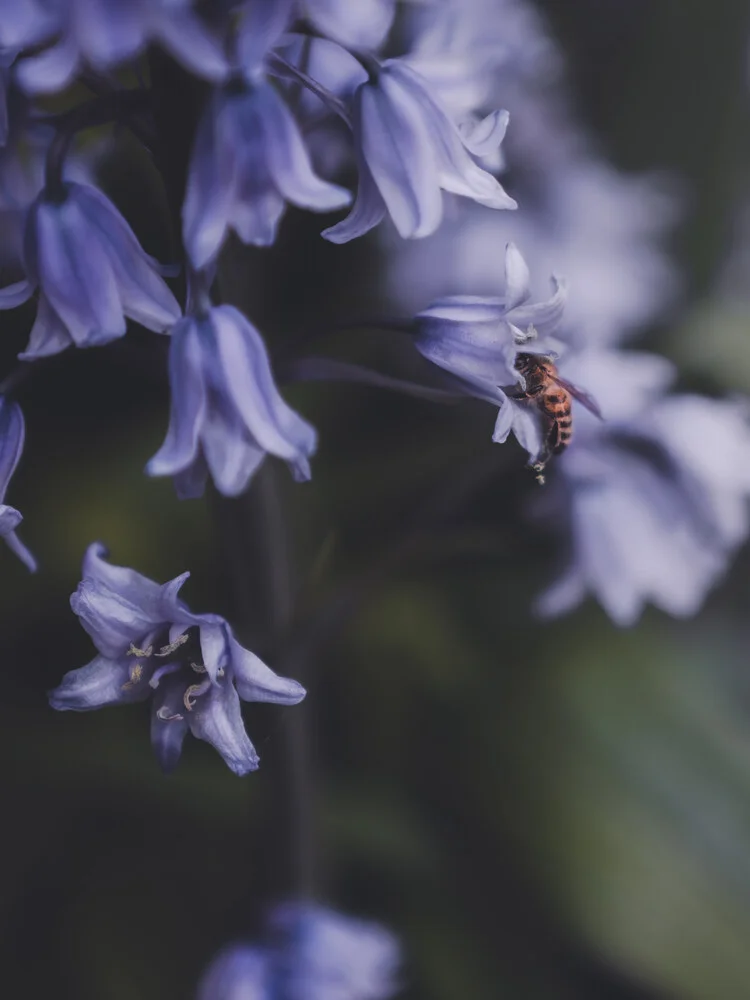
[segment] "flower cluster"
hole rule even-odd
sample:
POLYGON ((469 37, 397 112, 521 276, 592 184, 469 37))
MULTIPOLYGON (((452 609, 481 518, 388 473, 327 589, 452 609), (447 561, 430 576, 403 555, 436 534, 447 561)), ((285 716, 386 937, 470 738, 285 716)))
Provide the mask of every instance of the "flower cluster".
POLYGON ((396 974, 399 961, 399 950, 395 938, 380 926, 347 917, 327 908, 308 902, 292 902, 278 906, 271 912, 268 923, 268 942, 264 945, 237 944, 228 947, 217 956, 204 974, 198 989, 198 1000, 327 1000, 388 1000, 397 990, 396 974))

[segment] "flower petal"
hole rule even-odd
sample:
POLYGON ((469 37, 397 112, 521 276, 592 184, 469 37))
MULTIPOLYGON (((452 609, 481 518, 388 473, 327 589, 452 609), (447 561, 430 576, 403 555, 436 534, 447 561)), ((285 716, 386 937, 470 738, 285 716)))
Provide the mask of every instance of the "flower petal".
POLYGON ((395 0, 356 0, 356 4, 348 0, 303 0, 309 18, 322 34, 327 35, 349 48, 375 49, 382 43, 392 24, 395 12, 395 0))
POLYGON ((241 776, 257 769, 259 764, 259 758, 246 733, 240 707, 240 699, 233 685, 226 679, 218 686, 213 686, 197 700, 194 709, 186 714, 188 724, 194 736, 213 745, 233 772, 241 776))
POLYGON ((174 770, 180 758, 184 741, 189 729, 185 716, 187 712, 183 701, 185 686, 184 680, 177 678, 167 678, 160 683, 152 698, 151 727, 151 743, 162 770, 168 773, 174 770))
POLYGON ((197 1000, 268 1000, 273 994, 272 985, 275 975, 274 960, 266 950, 242 945, 234 945, 226 948, 214 959, 200 980, 197 992, 197 1000))
POLYGON ((50 46, 37 54, 19 60, 16 70, 16 78, 21 87, 26 93, 31 95, 51 93, 63 90, 72 80, 79 66, 80 54, 78 46, 72 33, 67 33, 50 46))
POLYGON ((108 341, 125 333, 126 326, 114 273, 104 246, 83 215, 75 200, 67 198, 61 204, 38 201, 35 211, 35 226, 38 243, 38 268, 40 285, 54 310, 65 324, 77 346, 87 346, 108 341))
POLYGON ((229 640, 230 659, 236 687, 240 697, 245 701, 264 702, 288 705, 298 704, 305 696, 305 689, 295 680, 279 676, 267 666, 253 653, 242 646, 230 633, 229 640))
POLYGON ((36 319, 31 331, 28 344, 25 351, 18 355, 19 360, 26 361, 31 361, 58 353, 72 345, 73 341, 67 327, 54 310, 44 294, 40 293, 38 302, 36 319))
POLYGON ((331 243, 342 244, 363 235, 379 224, 386 214, 386 205, 363 157, 358 154, 358 187, 352 210, 344 220, 324 230, 321 235, 331 243))
POLYGON ((506 310, 512 310, 519 306, 528 299, 530 292, 530 273, 525 261, 515 244, 509 242, 506 247, 505 260, 505 304, 506 310))
POLYGON ((266 456, 266 451, 250 438, 246 429, 241 423, 237 415, 232 413, 232 419, 226 419, 218 410, 209 410, 201 428, 201 442, 205 459, 216 487, 222 495, 233 497, 242 493, 266 456))
POLYGON ((126 315, 150 330, 161 332, 174 324, 180 318, 181 310, 174 296, 158 273, 159 264, 144 252, 131 228, 109 199, 90 185, 69 184, 69 198, 74 200, 93 231, 99 236, 106 251, 117 283, 122 309, 126 315))
POLYGON ((223 383, 232 402, 250 434, 262 449, 290 462, 295 462, 314 453, 317 443, 316 431, 286 404, 276 388, 265 347, 261 336, 244 316, 232 306, 220 306, 211 311, 223 383))
POLYGON ((424 78, 401 60, 390 60, 384 64, 382 75, 382 87, 389 87, 393 93, 399 92, 402 107, 411 106, 423 123, 423 128, 428 136, 440 187, 450 192, 470 198, 489 207, 499 209, 515 209, 518 205, 504 190, 497 180, 473 161, 466 148, 458 129, 437 101, 424 78))
POLYGON ((222 91, 218 91, 206 106, 197 129, 190 160, 185 198, 182 210, 183 233, 186 247, 193 265, 200 269, 216 256, 223 242, 229 222, 236 184, 237 163, 234 144, 225 137, 232 135, 233 98, 225 98, 222 91))
POLYGON ((33 284, 27 280, 23 280, 0 289, 0 310, 12 309, 26 302, 32 296, 35 289, 33 284))
POLYGON ((519 305, 510 310, 507 317, 508 321, 525 333, 533 326, 539 337, 543 338, 553 334, 560 324, 567 299, 567 288, 565 282, 561 278, 553 277, 554 295, 544 302, 519 305))
POLYGON ((229 66, 220 43, 209 31, 205 23, 192 11, 184 6, 177 10, 171 5, 166 3, 163 11, 156 9, 153 13, 152 33, 171 54, 189 71, 213 83, 219 83, 227 78, 229 66))
POLYGON ((97 709, 106 705, 143 701, 152 693, 145 676, 134 683, 131 674, 135 664, 132 657, 108 658, 104 656, 98 656, 85 666, 68 672, 64 676, 60 685, 49 694, 49 702, 52 708, 64 711, 85 711, 97 709))
POLYGON ((172 333, 169 357, 169 376, 171 391, 170 423, 164 443, 147 464, 146 471, 149 476, 173 475, 185 470, 195 462, 198 453, 200 432, 206 413, 207 397, 202 365, 202 352, 199 328, 197 322, 191 318, 185 318, 177 323, 172 333))
POLYGON ((477 123, 468 131, 461 131, 461 139, 464 145, 474 156, 485 157, 495 153, 505 136, 509 121, 509 113, 505 110, 496 110, 477 123))
POLYGON ((18 537, 15 531, 11 531, 3 536, 5 542, 11 550, 24 564, 31 573, 36 572, 38 565, 36 558, 18 537))
POLYGON ((355 136, 359 127, 362 149, 370 171, 398 231, 403 238, 417 238, 427 236, 436 230, 442 218, 442 202, 432 140, 420 108, 388 74, 383 71, 377 84, 369 83, 362 86, 355 97, 355 136))
POLYGON ((261 129, 260 140, 264 143, 269 172, 282 195, 289 201, 297 206, 317 211, 329 211, 345 207, 351 203, 351 195, 348 190, 319 178, 313 170, 311 160, 298 126, 287 106, 271 84, 263 83, 256 87, 252 97, 261 129))

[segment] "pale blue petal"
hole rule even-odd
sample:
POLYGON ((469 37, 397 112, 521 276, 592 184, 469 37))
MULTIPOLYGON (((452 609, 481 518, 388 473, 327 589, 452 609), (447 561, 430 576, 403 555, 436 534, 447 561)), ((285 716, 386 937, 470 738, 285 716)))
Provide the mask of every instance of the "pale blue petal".
POLYGON ((77 346, 89 346, 109 340, 124 334, 126 326, 114 273, 104 246, 88 224, 75 200, 68 198, 59 205, 40 201, 36 207, 35 224, 38 241, 38 269, 40 285, 54 310, 65 324, 77 346))
POLYGON ((135 683, 130 675, 136 661, 131 657, 110 658, 98 656, 85 666, 66 673, 59 686, 49 694, 49 704, 57 710, 86 711, 117 703, 130 703, 144 700, 152 693, 145 676, 135 683))
POLYGON ((345 207, 351 203, 350 191, 320 179, 313 170, 310 157, 296 122, 283 100, 270 84, 264 83, 258 86, 253 95, 261 131, 260 141, 264 143, 269 172, 280 192, 288 201, 300 207, 318 211, 329 211, 345 207))
POLYGON ((294 15, 294 0, 250 0, 243 4, 241 9, 242 15, 235 42, 238 61, 247 76, 251 76, 261 69, 263 61, 268 51, 280 41, 282 35, 290 24, 294 15))
POLYGON ((0 504, 0 536, 4 537, 8 535, 16 529, 22 521, 23 517, 18 510, 5 504, 0 504))
POLYGON ((38 567, 38 562, 32 553, 18 537, 14 530, 3 536, 6 544, 16 556, 20 559, 30 572, 36 572, 38 567))
POLYGON ((54 310, 44 294, 40 293, 38 300, 37 313, 26 350, 18 355, 19 359, 23 361, 31 361, 58 353, 71 346, 73 342, 67 327, 54 310))
POLYGON ((209 31, 204 22, 192 11, 186 8, 171 11, 167 5, 164 11, 154 10, 153 17, 152 34, 187 70, 215 84, 225 80, 229 72, 229 66, 220 43, 209 31))
POLYGON ((485 157, 492 155, 503 141, 509 122, 509 113, 504 110, 496 110, 474 125, 470 130, 461 132, 461 139, 464 145, 474 156, 485 157))
POLYGON ((236 154, 234 144, 230 141, 233 135, 234 99, 218 92, 209 102, 200 119, 190 159, 185 199, 182 210, 184 240, 192 263, 197 268, 202 268, 216 256, 223 242, 229 223, 236 184, 236 154))
POLYGON ((417 314, 416 318, 419 322, 422 318, 444 320, 459 323, 473 323, 491 321, 497 322, 504 318, 505 312, 504 298, 499 298, 464 295, 455 295, 436 300, 428 308, 417 314))
POLYGON ((313 455, 317 444, 316 431, 285 403, 275 385, 264 343, 259 333, 239 311, 230 306, 220 306, 212 311, 212 321, 216 335, 217 350, 224 384, 229 397, 252 437, 262 449, 290 462, 313 455))
MULTIPOLYGON (((135 57, 145 45, 144 18, 140 5, 129 0, 76 0, 76 12, 74 28, 77 44, 89 63, 97 69, 104 70, 135 57)), ((150 0, 154 5, 159 0, 150 0)))
POLYGON ((64 35, 51 46, 36 54, 19 60, 15 72, 16 79, 26 93, 31 95, 51 93, 62 90, 72 81, 79 67, 80 53, 76 40, 71 32, 64 35))
POLYGON ((196 320, 186 317, 176 325, 172 334, 169 358, 169 375, 171 391, 171 407, 169 428, 163 445, 147 464, 146 471, 149 476, 173 475, 182 472, 194 463, 198 454, 200 432, 206 413, 207 399, 204 379, 201 340, 201 333, 196 320))
POLYGON ((208 470, 203 456, 199 453, 192 465, 173 476, 173 483, 178 499, 195 499, 203 496, 208 478, 208 470))
POLYGON ((527 264, 514 243, 508 243, 506 247, 505 260, 505 306, 507 310, 514 310, 529 298, 530 290, 530 274, 527 264))
POLYGON ((356 196, 352 209, 348 216, 339 223, 324 230, 321 235, 331 243, 342 244, 363 235, 379 224, 386 214, 386 205, 363 158, 359 155, 358 184, 356 196))
POLYGON ((203 975, 198 985, 197 1000, 271 1000, 275 996, 274 983, 276 972, 271 957, 267 951, 242 945, 234 945, 225 949, 216 957, 203 975))
POLYGON ((212 682, 217 684, 219 676, 219 671, 226 668, 228 659, 227 626, 223 621, 202 624, 200 628, 200 641, 203 664, 212 682))
POLYGON ((506 396, 500 406, 497 417, 495 426, 492 437, 493 442, 498 443, 505 443, 509 436, 513 427, 514 409, 511 400, 506 396))
POLYGON ((561 279, 553 277, 554 295, 545 302, 522 304, 510 310, 506 319, 525 333, 532 326, 541 339, 555 332, 561 323, 567 298, 567 288, 565 282, 561 279))
POLYGON ((227 420, 218 409, 209 409, 201 427, 201 443, 205 459, 216 487, 222 495, 234 497, 242 493, 266 456, 266 451, 255 443, 235 412, 227 420))
POLYGON ((151 725, 151 743, 161 768, 167 773, 171 772, 176 766, 181 755, 183 744, 189 728, 185 717, 187 713, 183 699, 185 684, 183 679, 168 677, 160 683, 152 698, 151 725))
POLYGON ((404 89, 383 71, 377 83, 369 83, 360 88, 355 106, 360 108, 361 145, 368 167, 399 233, 404 238, 415 238, 427 236, 436 230, 442 218, 442 199, 433 148, 433 141, 420 108, 405 94, 404 89))
POLYGON ((143 250, 131 228, 109 199, 94 187, 76 184, 69 184, 69 198, 74 200, 91 228, 101 240, 113 270, 119 293, 122 309, 126 315, 150 330, 161 332, 173 325, 182 313, 175 298, 157 271, 158 264, 143 250))
POLYGON ((35 287, 32 283, 26 280, 22 280, 0 289, 0 310, 12 309, 26 302, 33 294, 35 287))
POLYGON ((230 657, 235 684, 240 697, 247 702, 267 702, 286 705, 298 704, 305 696, 305 689, 295 680, 279 676, 267 666, 263 662, 258 656, 243 647, 230 633, 229 642, 230 657))
POLYGON ((233 685, 226 679, 217 686, 213 686, 197 701, 193 710, 186 713, 187 722, 194 736, 213 745, 233 772, 241 776, 257 769, 259 764, 259 758, 245 730, 240 707, 240 699, 233 685))
POLYGON ((375 49, 382 43, 391 27, 395 11, 395 0, 314 0, 302 0, 309 18, 322 34, 327 35, 350 48, 375 49))
POLYGON ((423 130, 428 139, 434 169, 439 177, 439 184, 443 189, 469 198, 495 209, 516 209, 518 204, 510 198, 496 179, 476 164, 467 151, 459 131, 430 91, 427 81, 409 66, 398 60, 390 60, 384 64, 380 85, 392 94, 394 100, 399 100, 402 108, 421 121, 423 130))
MULTIPOLYGON (((25 426, 22 412, 18 404, 0 396, 0 504, 4 500, 10 480, 17 466, 23 451, 25 436, 25 426)), ((6 530, 11 530, 18 525, 14 524, 9 526, 6 530)))

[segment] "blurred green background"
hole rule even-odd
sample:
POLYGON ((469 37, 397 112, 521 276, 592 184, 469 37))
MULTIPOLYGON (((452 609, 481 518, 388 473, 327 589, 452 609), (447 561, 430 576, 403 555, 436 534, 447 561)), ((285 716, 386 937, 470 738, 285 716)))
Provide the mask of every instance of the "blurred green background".
MULTIPOLYGON (((319 891, 340 909, 381 919, 402 937, 406 954, 403 997, 413 1000, 656 1000, 746 1000, 750 995, 750 678, 747 653, 750 558, 745 550, 695 621, 678 623, 652 611, 632 631, 618 631, 591 602, 560 624, 540 625, 527 609, 556 566, 558 540, 526 515, 535 487, 514 444, 500 450, 489 442, 490 413, 479 402, 443 407, 361 387, 321 384, 284 390, 322 434, 312 483, 295 487, 281 467, 270 469, 244 499, 176 503, 170 483, 145 479, 142 466, 162 441, 168 412, 164 342, 135 330, 123 343, 46 361, 18 394, 27 418, 27 449, 8 498, 26 516, 21 535, 42 561, 41 574, 30 578, 9 552, 2 552, 3 669, 3 887, 0 897, 0 960, 5 995, 80 1000, 176 1000, 190 997, 202 968, 225 941, 256 932, 266 902, 294 889, 294 835, 280 832, 295 816, 287 774, 288 726, 307 729, 319 891), (51 712, 44 692, 92 656, 91 643, 68 608, 85 546, 95 538, 107 542, 113 559, 163 581, 190 568, 185 596, 195 610, 221 612, 276 669, 303 677, 310 694, 300 709, 248 706, 247 727, 262 757, 261 771, 241 781, 230 774, 210 747, 190 739, 177 773, 165 779, 151 756, 145 705, 77 716, 51 712), (282 631, 269 572, 269 539, 258 523, 265 492, 273 487, 283 502, 294 604, 290 627, 282 631)), ((744 0, 547 0, 544 6, 568 59, 577 108, 615 164, 626 170, 674 169, 684 180, 685 217, 671 248, 685 275, 686 299, 674 320, 644 333, 643 343, 675 359, 685 385, 708 391, 750 391, 750 297, 725 294, 717 281, 748 194, 750 113, 747 74, 750 10, 744 0)), ((233 247, 222 277, 229 297, 246 307, 266 336, 278 365, 328 322, 378 313, 378 250, 373 240, 338 248, 319 240, 320 219, 289 212, 277 245, 266 253, 233 247)), ((106 178, 150 251, 168 257, 148 191, 131 192, 133 161, 125 155, 107 166, 106 178)), ((362 334, 328 338, 351 357, 407 364, 394 340, 362 334)), ((5 317, 1 371, 9 371, 32 318, 29 311, 5 317)))

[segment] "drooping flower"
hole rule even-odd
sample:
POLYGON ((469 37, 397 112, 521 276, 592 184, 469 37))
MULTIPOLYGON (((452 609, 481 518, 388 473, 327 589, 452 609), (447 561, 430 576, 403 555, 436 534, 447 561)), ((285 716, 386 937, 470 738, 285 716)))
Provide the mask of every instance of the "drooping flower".
POLYGON ((30 298, 38 287, 39 295, 37 314, 27 349, 20 357, 29 360, 56 353, 72 345, 86 347, 103 344, 124 335, 127 316, 149 329, 160 332, 172 325, 181 313, 179 305, 159 274, 159 265, 143 251, 130 227, 111 202, 100 191, 89 185, 66 182, 60 192, 43 191, 28 210, 25 221, 23 259, 27 279, 0 290, 0 309, 13 308, 30 298))
POLYGON ((147 473, 153 476, 173 475, 179 496, 190 497, 202 495, 208 473, 222 494, 232 497, 242 492, 268 452, 287 462, 297 480, 310 479, 309 459, 317 447, 316 431, 284 402, 275 384, 264 343, 258 331, 235 307, 224 305, 201 310, 199 314, 185 316, 173 329, 170 348, 171 417, 167 436, 159 452, 148 462, 147 473))
POLYGON ((183 217, 185 243, 194 267, 203 267, 216 256, 229 229, 234 230, 243 242, 263 246, 274 243, 279 221, 288 203, 322 213, 344 207, 351 202, 350 192, 318 177, 314 171, 304 140, 291 112, 275 88, 254 71, 234 77, 230 83, 214 92, 203 114, 197 133, 191 158, 183 217))
POLYGON ((750 414, 742 404, 690 395, 663 395, 673 377, 673 366, 658 356, 593 349, 561 361, 562 374, 584 382, 596 393, 606 419, 601 425, 581 411, 572 445, 556 461, 562 505, 571 534, 571 559, 563 575, 539 600, 540 613, 551 616, 568 612, 591 591, 617 625, 633 625, 648 602, 679 618, 694 614, 726 569, 730 557, 750 531, 750 414))
POLYGON ((342 243, 368 232, 389 213, 401 238, 427 237, 438 228, 443 215, 442 190, 461 195, 494 209, 513 209, 517 206, 493 176, 477 164, 471 155, 484 156, 498 148, 504 136, 508 120, 507 112, 495 112, 476 125, 472 132, 460 131, 431 91, 428 82, 402 60, 394 59, 385 62, 355 92, 351 106, 359 174, 358 192, 352 211, 346 219, 322 233, 331 242, 342 243))
POLYGON ((259 758, 244 729, 239 700, 295 705, 304 697, 304 689, 294 680, 278 676, 256 656, 238 643, 226 621, 216 614, 192 614, 177 594, 188 576, 187 572, 162 586, 133 570, 107 563, 105 546, 94 542, 83 559, 83 580, 71 598, 71 607, 94 642, 99 654, 86 666, 68 672, 50 696, 50 704, 57 710, 88 711, 105 706, 150 700, 152 704, 151 741, 158 759, 165 771, 177 765, 187 731, 212 744, 235 774, 243 775, 257 769, 259 758))
POLYGON ((441 299, 415 317, 414 344, 423 356, 446 371, 462 385, 467 393, 500 406, 492 440, 503 443, 512 431, 534 461, 542 446, 540 422, 534 409, 519 403, 501 387, 523 389, 523 380, 515 368, 518 353, 555 355, 564 347, 554 336, 561 322, 566 298, 566 285, 558 278, 553 278, 554 293, 546 302, 530 303, 529 271, 521 254, 513 244, 508 244, 505 253, 505 291, 502 297, 451 296, 441 299))
POLYGON ((54 4, 38 3, 33 0, 0 0, 0 45, 35 51, 18 62, 17 77, 20 84, 30 94, 55 92, 66 87, 85 64, 103 72, 135 58, 152 42, 158 42, 189 70, 213 82, 226 78, 228 65, 220 44, 192 8, 192 0, 58 0, 54 4))
POLYGON ((308 902, 293 902, 276 907, 270 915, 268 941, 261 946, 237 944, 223 950, 208 968, 199 985, 197 1000, 388 1000, 397 990, 396 974, 400 958, 398 945, 394 936, 379 925, 344 916, 330 909, 308 902))
POLYGON ((35 558, 18 537, 15 530, 23 519, 19 511, 3 502, 12 476, 20 459, 23 449, 25 437, 25 428, 23 415, 19 405, 0 395, 0 535, 11 549, 22 561, 32 573, 38 568, 35 558))

